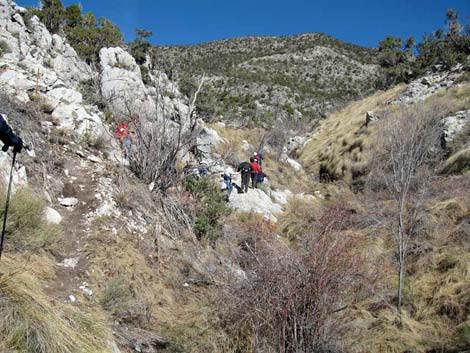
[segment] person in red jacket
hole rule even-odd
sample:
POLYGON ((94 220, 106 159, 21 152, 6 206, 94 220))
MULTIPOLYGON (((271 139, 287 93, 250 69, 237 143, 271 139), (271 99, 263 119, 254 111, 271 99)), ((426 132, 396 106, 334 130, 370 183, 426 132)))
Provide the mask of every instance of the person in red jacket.
POLYGON ((127 121, 121 123, 116 127, 115 132, 118 138, 122 140, 125 136, 126 137, 129 124, 127 121))
POLYGON ((258 184, 258 174, 263 172, 262 171, 261 168, 257 162, 254 158, 255 157, 251 157, 250 160, 251 167, 252 169, 251 174, 252 188, 257 188, 258 184))

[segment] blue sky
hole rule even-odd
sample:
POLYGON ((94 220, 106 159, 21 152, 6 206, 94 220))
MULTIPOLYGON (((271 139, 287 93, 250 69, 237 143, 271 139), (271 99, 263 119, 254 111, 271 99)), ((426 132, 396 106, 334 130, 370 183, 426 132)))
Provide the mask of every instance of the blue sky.
MULTIPOLYGON (((373 47, 388 34, 399 35, 404 38, 413 35, 419 40, 423 34, 444 26, 445 14, 446 10, 451 7, 459 11, 463 23, 470 15, 470 0, 308 0, 112 0, 80 0, 83 11, 92 11, 97 17, 104 16, 116 23, 124 33, 126 40, 131 41, 134 37, 134 29, 138 27, 153 31, 151 41, 156 44, 187 44, 231 37, 255 34, 291 34, 309 32, 323 32, 348 42, 373 47)), ((19 5, 37 5, 39 0, 16 0, 19 5)), ((65 6, 77 1, 62 0, 65 6)))

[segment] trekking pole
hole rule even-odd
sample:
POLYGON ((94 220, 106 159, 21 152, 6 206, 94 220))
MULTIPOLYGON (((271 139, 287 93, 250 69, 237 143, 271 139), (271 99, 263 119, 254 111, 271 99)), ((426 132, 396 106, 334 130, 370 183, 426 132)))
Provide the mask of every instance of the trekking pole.
POLYGON ((9 182, 8 186, 6 202, 5 209, 1 238, 0 247, 0 260, 2 254, 5 235, 7 218, 9 205, 11 190, 13 174, 14 166, 16 159, 16 152, 14 152, 13 155, 12 164, 10 174, 9 182))

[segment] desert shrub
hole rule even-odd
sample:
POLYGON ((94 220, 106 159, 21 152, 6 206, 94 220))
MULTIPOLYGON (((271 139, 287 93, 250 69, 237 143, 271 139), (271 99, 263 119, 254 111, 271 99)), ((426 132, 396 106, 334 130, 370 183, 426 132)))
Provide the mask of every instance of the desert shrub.
POLYGON ((4 54, 9 52, 10 50, 9 46, 8 46, 7 42, 6 42, 2 40, 0 40, 0 56, 1 58, 4 54))
MULTIPOLYGON (((8 215, 6 231, 6 244, 17 251, 34 251, 48 246, 59 234, 59 228, 48 224, 44 219, 44 209, 45 205, 43 201, 29 189, 22 188, 12 195, 8 215)), ((0 200, 1 204, 0 215, 3 221, 6 194, 3 190, 0 200)))
POLYGON ((355 300, 367 289, 366 282, 367 272, 364 259, 358 251, 359 245, 358 240, 346 234, 341 230, 350 222, 346 211, 339 206, 334 205, 324 210, 313 228, 306 230, 302 239, 302 246, 292 249, 274 238, 258 234, 255 248, 250 246, 251 260, 245 268, 246 278, 231 281, 222 288, 220 300, 222 321, 226 330, 232 335, 234 350, 250 352, 264 351, 291 352, 311 352, 342 351, 341 341, 342 329, 340 311, 355 300))
POLYGON ((101 306, 115 317, 121 319, 125 317, 131 319, 132 313, 137 304, 136 299, 131 289, 131 285, 128 279, 122 278, 112 278, 107 281, 101 297, 99 301, 101 306))
POLYGON ((198 239, 206 238, 211 241, 215 241, 220 235, 222 223, 221 218, 229 212, 229 209, 224 198, 217 185, 208 177, 197 178, 193 176, 189 176, 186 180, 186 189, 193 194, 197 201, 196 206, 196 212, 194 224, 194 231, 198 239))

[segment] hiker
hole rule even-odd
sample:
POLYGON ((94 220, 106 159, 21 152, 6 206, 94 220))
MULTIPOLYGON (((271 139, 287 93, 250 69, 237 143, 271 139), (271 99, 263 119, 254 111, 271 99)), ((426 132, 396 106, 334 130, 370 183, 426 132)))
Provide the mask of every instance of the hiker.
POLYGON ((241 173, 241 190, 246 193, 248 190, 251 172, 252 168, 250 163, 245 161, 246 162, 243 162, 238 166, 237 171, 241 173))
POLYGON ((121 143, 121 146, 124 152, 124 157, 127 159, 130 153, 131 147, 131 140, 129 134, 129 124, 127 121, 123 121, 125 122, 122 122, 117 126, 115 130, 116 136, 120 139, 121 143))
POLYGON ((132 153, 132 148, 133 150, 132 144, 134 137, 134 132, 132 131, 127 131, 126 135, 125 136, 122 140, 122 144, 124 151, 124 156, 127 160, 128 159, 131 157, 132 153))
POLYGON ((262 172, 258 174, 258 184, 260 184, 264 183, 265 179, 267 176, 263 171, 262 172))
POLYGON ((230 170, 226 170, 221 176, 222 177, 221 188, 222 191, 225 192, 224 196, 224 200, 228 202, 231 194, 233 190, 233 186, 231 178, 231 174, 230 170))
POLYGON ((125 122, 122 122, 116 127, 115 132, 117 136, 120 140, 122 140, 126 137, 129 124, 127 121, 123 121, 125 122))
POLYGON ((255 160, 261 168, 262 165, 263 157, 263 156, 261 152, 254 152, 254 155, 253 156, 255 160))
POLYGON ((3 143, 2 151, 7 152, 11 145, 14 153, 20 153, 23 147, 23 142, 21 138, 14 133, 2 114, 0 114, 0 139, 3 143))
POLYGON ((252 188, 257 188, 258 184, 258 181, 259 173, 263 173, 262 172, 261 168, 253 156, 250 158, 251 170, 252 168, 251 173, 252 188))

